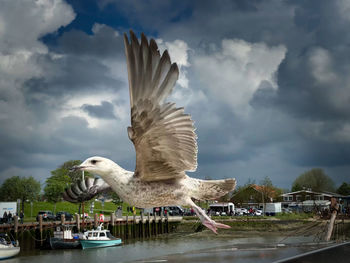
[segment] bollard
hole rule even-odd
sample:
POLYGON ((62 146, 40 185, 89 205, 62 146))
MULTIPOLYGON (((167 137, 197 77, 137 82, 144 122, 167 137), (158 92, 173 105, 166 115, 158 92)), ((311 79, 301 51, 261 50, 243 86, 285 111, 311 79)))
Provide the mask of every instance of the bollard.
POLYGON ((79 214, 75 214, 76 219, 76 223, 78 232, 80 232, 80 218, 79 214))
POLYGON ((61 215, 61 225, 64 225, 65 223, 65 215, 63 212, 61 215))

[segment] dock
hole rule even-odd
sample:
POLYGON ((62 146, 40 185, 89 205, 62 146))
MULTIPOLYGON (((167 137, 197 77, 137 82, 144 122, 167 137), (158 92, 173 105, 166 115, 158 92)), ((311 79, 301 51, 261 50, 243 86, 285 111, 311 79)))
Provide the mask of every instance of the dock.
POLYGON ((82 220, 77 213, 74 221, 66 221, 63 215, 60 221, 44 221, 40 215, 39 222, 28 222, 21 224, 20 223, 16 215, 12 224, 0 224, 0 233, 7 233, 15 239, 19 240, 22 250, 45 247, 48 239, 53 233, 56 227, 63 225, 71 225, 74 232, 79 232, 97 227, 99 224, 103 223, 105 228, 110 230, 113 235, 121 238, 125 241, 132 239, 142 239, 169 233, 174 231, 182 220, 181 216, 143 216, 144 215, 138 216, 125 216, 118 218, 113 214, 109 217, 105 217, 103 221, 99 218, 98 214, 95 214, 93 219, 89 218, 82 220))

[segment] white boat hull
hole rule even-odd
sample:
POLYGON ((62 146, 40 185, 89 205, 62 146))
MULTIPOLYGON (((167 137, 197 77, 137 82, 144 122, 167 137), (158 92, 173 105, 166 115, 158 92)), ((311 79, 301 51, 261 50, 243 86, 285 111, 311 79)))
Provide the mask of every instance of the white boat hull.
POLYGON ((4 259, 13 257, 20 253, 20 247, 9 247, 7 248, 0 248, 0 259, 4 259))

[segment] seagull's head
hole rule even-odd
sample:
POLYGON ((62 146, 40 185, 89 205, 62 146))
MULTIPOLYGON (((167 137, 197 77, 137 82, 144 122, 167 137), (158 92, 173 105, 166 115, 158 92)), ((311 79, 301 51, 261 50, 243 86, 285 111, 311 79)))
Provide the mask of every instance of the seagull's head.
POLYGON ((80 164, 81 165, 73 166, 71 170, 74 171, 80 170, 81 171, 88 171, 88 172, 102 176, 110 174, 114 169, 116 165, 114 162, 109 159, 102 157, 95 156, 87 159, 82 163, 80 164))

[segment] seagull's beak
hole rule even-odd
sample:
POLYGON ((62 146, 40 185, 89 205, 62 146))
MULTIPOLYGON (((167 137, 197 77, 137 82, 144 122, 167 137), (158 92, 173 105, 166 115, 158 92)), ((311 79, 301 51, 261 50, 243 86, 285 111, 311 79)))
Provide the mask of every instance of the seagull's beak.
POLYGON ((71 168, 69 171, 72 172, 81 170, 85 170, 83 169, 87 167, 86 166, 76 165, 72 167, 71 168))

